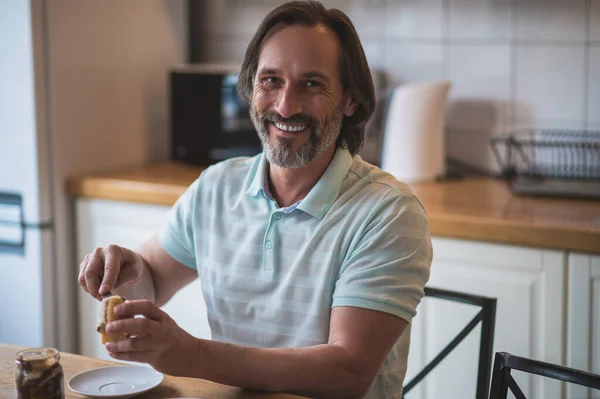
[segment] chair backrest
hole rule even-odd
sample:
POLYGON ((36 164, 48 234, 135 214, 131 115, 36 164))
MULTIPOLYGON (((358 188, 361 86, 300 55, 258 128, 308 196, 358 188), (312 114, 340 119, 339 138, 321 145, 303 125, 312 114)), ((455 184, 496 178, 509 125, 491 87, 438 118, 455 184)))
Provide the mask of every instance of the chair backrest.
POLYGON ((600 390, 600 375, 593 374, 587 372, 540 361, 517 356, 504 352, 497 352, 495 356, 489 399, 503 399, 507 398, 508 390, 512 392, 516 399, 527 399, 511 374, 511 370, 516 370, 584 386, 600 390))
POLYGON ((480 322, 482 326, 480 343, 476 393, 476 399, 487 399, 488 387, 489 387, 492 363, 494 334, 496 313, 496 298, 491 298, 429 287, 425 287, 425 297, 429 297, 456 302, 464 303, 481 307, 478 313, 451 342, 410 381, 403 387, 403 396, 413 388, 443 360, 453 349, 457 347, 480 322))

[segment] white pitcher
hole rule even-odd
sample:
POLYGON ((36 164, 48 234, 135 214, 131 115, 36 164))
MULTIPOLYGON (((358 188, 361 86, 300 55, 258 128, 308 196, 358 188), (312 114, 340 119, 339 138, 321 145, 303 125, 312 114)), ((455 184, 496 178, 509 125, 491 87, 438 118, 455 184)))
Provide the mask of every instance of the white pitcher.
POLYGON ((383 135, 381 155, 381 168, 395 176, 398 180, 410 183, 425 181, 432 181, 446 173, 445 158, 445 137, 444 133, 447 98, 452 84, 446 80, 440 82, 427 82, 402 85, 393 90, 387 114, 383 135))

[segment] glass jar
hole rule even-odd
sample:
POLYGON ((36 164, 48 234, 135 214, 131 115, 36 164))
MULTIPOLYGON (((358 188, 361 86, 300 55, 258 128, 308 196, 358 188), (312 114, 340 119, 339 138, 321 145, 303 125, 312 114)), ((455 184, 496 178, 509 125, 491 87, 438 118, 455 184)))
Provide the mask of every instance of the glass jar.
POLYGON ((17 352, 16 357, 15 386, 18 399, 62 399, 65 397, 64 388, 64 376, 63 369, 59 362, 60 358, 60 354, 58 350, 51 348, 31 348, 17 352))

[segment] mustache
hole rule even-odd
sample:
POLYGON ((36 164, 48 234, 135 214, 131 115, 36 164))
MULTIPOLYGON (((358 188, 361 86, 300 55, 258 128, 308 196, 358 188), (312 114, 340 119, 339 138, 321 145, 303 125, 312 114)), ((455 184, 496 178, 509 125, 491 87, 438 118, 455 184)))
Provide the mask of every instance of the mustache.
POLYGON ((318 123, 315 119, 307 115, 303 114, 295 114, 287 118, 282 116, 278 113, 274 111, 266 111, 260 116, 260 120, 264 123, 269 122, 276 123, 280 123, 302 125, 316 126, 318 123))

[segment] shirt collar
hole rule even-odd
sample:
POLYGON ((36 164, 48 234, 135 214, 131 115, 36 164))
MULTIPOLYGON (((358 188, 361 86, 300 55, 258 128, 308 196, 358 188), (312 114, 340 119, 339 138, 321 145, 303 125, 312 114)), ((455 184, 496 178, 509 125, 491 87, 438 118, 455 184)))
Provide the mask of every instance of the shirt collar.
POLYGON ((353 157, 347 149, 338 147, 332 160, 326 170, 317 183, 300 203, 298 208, 318 219, 322 219, 337 199, 343 182, 353 161, 353 157))
MULTIPOLYGON (((301 200, 297 208, 321 220, 331 207, 337 198, 343 182, 351 165, 353 158, 349 151, 344 148, 337 148, 333 158, 326 170, 317 183, 311 190, 304 199, 301 200)), ((268 182, 266 173, 267 161, 263 152, 255 161, 253 167, 252 179, 246 193, 252 196, 257 196, 262 192, 267 198, 269 197, 268 182)))
POLYGON ((246 193, 251 196, 256 196, 263 192, 264 196, 268 196, 264 190, 266 179, 266 172, 267 162, 265 157, 264 152, 255 158, 253 163, 250 176, 251 180, 246 193))

